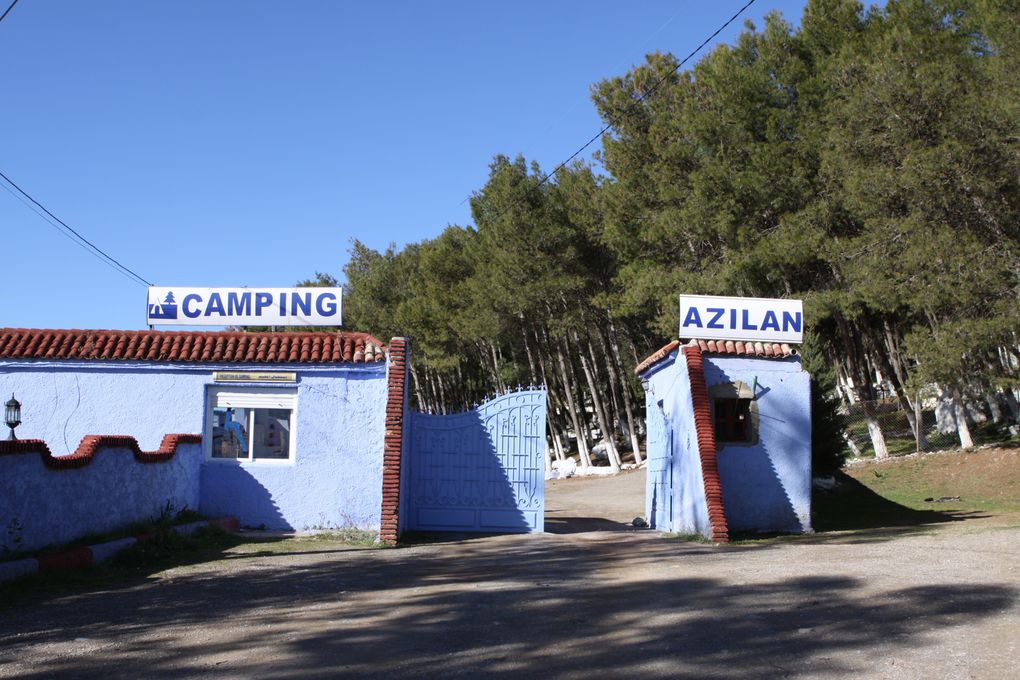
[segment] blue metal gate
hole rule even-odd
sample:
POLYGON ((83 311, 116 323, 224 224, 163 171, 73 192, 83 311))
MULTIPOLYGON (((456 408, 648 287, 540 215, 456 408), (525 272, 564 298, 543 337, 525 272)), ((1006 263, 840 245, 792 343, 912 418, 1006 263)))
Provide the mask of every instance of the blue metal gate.
POLYGON ((467 412, 451 415, 431 415, 412 412, 410 420, 410 444, 405 469, 406 481, 405 530, 518 533, 544 531, 544 488, 546 413, 546 391, 529 389, 499 396, 467 412))

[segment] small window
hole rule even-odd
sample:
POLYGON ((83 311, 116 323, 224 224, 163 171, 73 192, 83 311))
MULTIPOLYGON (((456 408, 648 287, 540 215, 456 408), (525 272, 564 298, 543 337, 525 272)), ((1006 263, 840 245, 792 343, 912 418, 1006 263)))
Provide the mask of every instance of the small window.
POLYGON ((757 442, 758 417, 757 404, 750 389, 745 383, 739 381, 732 383, 725 383, 711 387, 714 433, 716 442, 724 444, 753 444, 757 442))
POLYGON ((215 459, 227 459, 249 461, 287 461, 293 458, 294 428, 296 408, 296 396, 293 391, 267 389, 263 391, 254 390, 241 392, 224 389, 214 389, 209 391, 207 409, 209 457, 215 459))
POLYGON ((752 441, 751 436, 752 431, 751 422, 751 399, 714 399, 714 419, 715 439, 720 442, 733 442, 748 443, 752 441))

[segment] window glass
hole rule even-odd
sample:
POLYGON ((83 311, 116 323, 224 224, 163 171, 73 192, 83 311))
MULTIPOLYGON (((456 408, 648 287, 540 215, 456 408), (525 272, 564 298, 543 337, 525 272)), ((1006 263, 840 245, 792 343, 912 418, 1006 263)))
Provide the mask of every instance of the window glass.
POLYGON ((714 402, 714 422, 715 438, 717 442, 734 442, 747 443, 753 440, 751 404, 752 399, 732 398, 716 398, 714 402))
POLYGON ((212 458, 247 461, 288 461, 294 458, 293 442, 297 403, 296 390, 275 388, 255 388, 243 391, 228 388, 214 387, 207 394, 207 420, 206 439, 209 447, 207 455, 212 458))
POLYGON ((287 459, 289 455, 291 410, 287 409, 254 409, 253 458, 287 459))
POLYGON ((247 458, 249 447, 248 426, 249 418, 248 409, 232 407, 214 407, 213 412, 212 443, 212 456, 218 458, 247 458))

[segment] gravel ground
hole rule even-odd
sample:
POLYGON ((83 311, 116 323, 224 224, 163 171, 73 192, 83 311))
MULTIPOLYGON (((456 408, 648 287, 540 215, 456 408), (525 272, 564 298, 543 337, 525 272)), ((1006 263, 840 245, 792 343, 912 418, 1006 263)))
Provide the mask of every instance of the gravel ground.
POLYGON ((653 532, 631 530, 625 523, 641 513, 642 471, 610 479, 560 480, 548 486, 549 525, 555 534, 483 537, 415 545, 398 549, 361 549, 323 542, 287 542, 289 553, 278 554, 254 543, 236 548, 220 560, 159 573, 144 582, 54 598, 0 614, 0 677, 209 678, 297 678, 323 676, 507 677, 878 678, 1020 678, 1020 517, 1013 515, 946 523, 929 527, 830 534, 722 547, 681 542, 653 532))

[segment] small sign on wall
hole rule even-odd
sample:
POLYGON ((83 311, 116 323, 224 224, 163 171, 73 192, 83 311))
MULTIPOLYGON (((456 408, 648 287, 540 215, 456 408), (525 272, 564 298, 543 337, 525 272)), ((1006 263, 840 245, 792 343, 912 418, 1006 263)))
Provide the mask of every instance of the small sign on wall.
POLYGON ((679 337, 683 339, 707 339, 791 343, 801 343, 803 338, 803 301, 796 300, 690 295, 681 295, 679 337))
POLYGON ((213 375, 214 382, 244 382, 295 383, 297 380, 296 372, 243 372, 215 371, 213 375))

